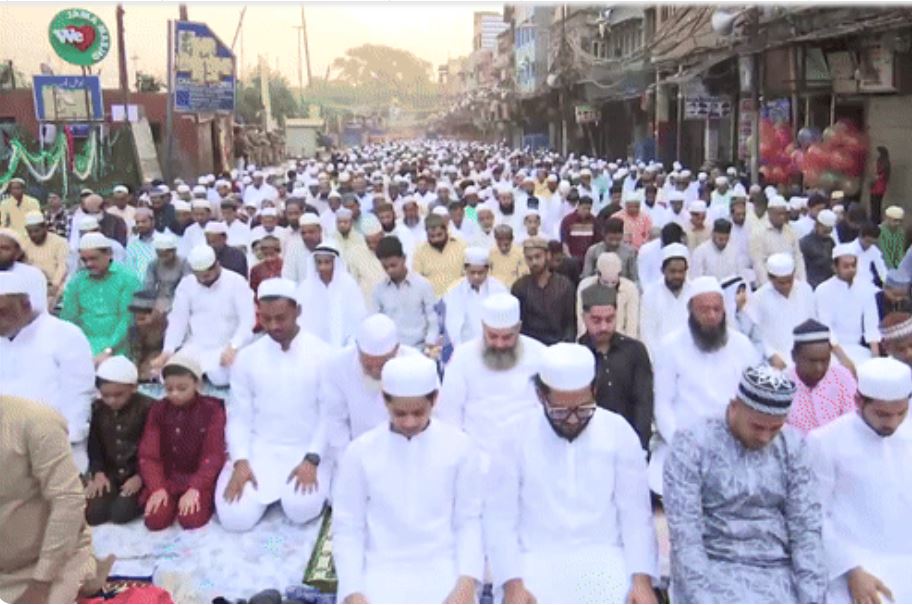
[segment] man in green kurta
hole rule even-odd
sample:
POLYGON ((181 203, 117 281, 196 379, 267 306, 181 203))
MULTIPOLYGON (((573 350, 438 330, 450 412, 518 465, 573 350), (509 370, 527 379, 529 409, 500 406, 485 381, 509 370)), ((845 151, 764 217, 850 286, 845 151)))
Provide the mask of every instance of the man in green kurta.
POLYGON ((112 355, 126 354, 128 349, 127 335, 132 317, 129 308, 134 292, 140 289, 140 282, 131 270, 113 261, 110 240, 100 233, 85 233, 80 240, 79 255, 84 265, 67 284, 63 297, 63 305, 60 318, 72 322, 81 328, 89 341, 97 364, 112 355))
POLYGON ((885 218, 881 228, 878 245, 883 254, 885 263, 889 269, 898 268, 906 251, 906 235, 903 228, 904 210, 897 206, 891 206, 886 209, 884 214, 885 218))

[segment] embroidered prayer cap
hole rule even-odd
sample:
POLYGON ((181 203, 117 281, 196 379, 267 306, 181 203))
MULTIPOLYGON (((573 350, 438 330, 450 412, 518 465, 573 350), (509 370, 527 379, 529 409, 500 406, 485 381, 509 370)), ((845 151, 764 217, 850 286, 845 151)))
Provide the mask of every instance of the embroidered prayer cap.
POLYGON ((223 222, 217 221, 209 221, 206 225, 204 229, 204 234, 210 234, 227 235, 228 231, 227 225, 223 222))
POLYGON ((213 248, 205 244, 200 244, 193 248, 188 255, 187 260, 190 266, 193 271, 207 271, 215 265, 217 257, 213 248))
POLYGON ((364 319, 358 329, 355 340, 360 353, 371 356, 383 356, 391 353, 399 344, 397 329, 394 321, 385 314, 377 313, 364 319))
POLYGON ((835 260, 842 256, 848 256, 857 257, 857 251, 855 246, 851 243, 846 243, 842 244, 838 244, 833 248, 832 255, 832 259, 835 260))
POLYGON ((860 364, 857 369, 858 379, 858 394, 871 399, 882 401, 906 401, 912 394, 912 369, 904 363, 892 358, 884 357, 869 359, 860 364))
POLYGON ((831 339, 831 333, 829 327, 814 319, 808 319, 793 329, 793 341, 795 345, 819 342, 825 342, 829 343, 831 339))
POLYGON ((465 265, 480 266, 489 266, 490 262, 489 253, 487 249, 479 247, 468 247, 465 251, 465 265))
POLYGON ((535 249, 539 249, 548 250, 548 241, 542 237, 534 236, 526 239, 523 243, 523 250, 535 249))
POLYGON ((539 376, 544 384, 553 389, 561 391, 572 391, 582 389, 591 385, 595 377, 595 358, 589 348, 579 344, 562 342, 547 347, 542 355, 539 376))
POLYGON ((689 301, 701 295, 713 293, 723 297, 723 291, 717 278, 713 276, 701 276, 689 282, 691 286, 690 290, 689 301))
POLYGON ((186 194, 191 192, 191 190, 189 186, 185 184, 181 184, 177 186, 176 190, 178 194, 186 194))
POLYGON ((583 311, 588 311, 597 306, 611 306, 616 308, 617 304, 617 289, 597 282, 584 289, 580 294, 580 300, 583 311))
POLYGON ((191 209, 196 209, 200 208, 212 210, 212 206, 208 199, 202 199, 196 198, 191 203, 191 209))
POLYGON ((827 227, 831 228, 835 226, 837 219, 836 215, 833 211, 828 209, 824 209, 819 212, 817 218, 817 222, 827 227))
POLYGON ((755 410, 768 415, 783 416, 788 415, 796 389, 796 384, 783 373, 767 365, 761 365, 745 369, 739 383, 737 397, 746 405, 755 410))
POLYGON ((203 373, 200 364, 193 358, 180 352, 178 352, 172 356, 166 363, 163 368, 163 370, 171 367, 181 368, 190 372, 195 376, 198 381, 202 379, 203 373))
POLYGON ((80 221, 78 227, 80 232, 84 232, 96 230, 100 228, 99 222, 96 217, 90 216, 84 216, 80 221))
POLYGON ((496 329, 504 329, 513 328, 520 323, 520 307, 519 300, 511 294, 505 293, 497 293, 486 298, 482 303, 481 315, 482 323, 489 328, 496 329))
POLYGON ((312 212, 304 212, 299 221, 299 226, 322 225, 318 215, 312 212))
POLYGON ((881 336, 884 341, 892 341, 901 340, 912 335, 912 315, 902 312, 890 312, 883 320, 880 325, 881 336))
POLYGON ((177 200, 173 202, 173 205, 175 212, 189 212, 193 209, 189 202, 187 202, 184 200, 177 200))
POLYGON ((195 196, 207 196, 207 188, 203 185, 195 185, 192 190, 192 194, 195 196))
POLYGON ((153 246, 155 250, 162 250, 177 249, 177 241, 174 235, 170 233, 156 233, 153 237, 153 246))
POLYGON ((286 298, 297 302, 297 286, 295 282, 289 279, 281 278, 270 278, 263 281, 259 286, 257 292, 258 299, 261 300, 268 298, 286 298))
POLYGON ((391 359, 384 364, 381 373, 381 388, 385 394, 395 397, 420 397, 425 396, 439 389, 439 381, 436 363, 424 355, 409 355, 391 359))
POLYGON ((38 225, 45 224, 45 219, 43 215, 40 211, 29 211, 25 216, 25 226, 34 226, 38 225))
POLYGON ((0 271, 0 296, 13 295, 25 295, 29 294, 28 289, 28 285, 25 280, 20 274, 9 271, 0 271))
POLYGON ((97 232, 90 232, 82 235, 79 241, 79 250, 111 249, 112 247, 111 241, 101 233, 97 232))
POLYGON ((904 211, 901 207, 895 206, 891 206, 886 209, 884 213, 886 217, 891 219, 898 220, 903 220, 904 216, 904 211))
POLYGON ((349 208, 341 207, 335 211, 335 215, 337 219, 348 220, 353 219, 353 212, 349 208))
POLYGON ((315 247, 312 253, 314 256, 319 255, 330 255, 336 257, 340 257, 340 252, 335 240, 329 239, 321 242, 315 247))
POLYGON ((114 187, 113 186, 112 192, 115 194, 128 194, 129 192, 128 188, 126 186, 122 185, 118 185, 114 187))
POLYGON ((668 260, 678 258, 686 260, 684 261, 689 261, 689 253, 688 249, 685 245, 678 243, 672 243, 662 247, 662 255, 663 263, 668 260))
POLYGON ((110 357, 101 363, 96 370, 96 377, 105 381, 123 384, 138 384, 138 370, 134 363, 127 358, 121 355, 116 356, 110 357))
POLYGON ((768 274, 778 277, 785 277, 794 274, 795 270, 795 263, 793 257, 787 253, 777 253, 770 256, 766 262, 768 274))
POLYGON ((690 203, 687 210, 691 213, 705 213, 707 209, 706 203, 701 200, 695 200, 690 203))

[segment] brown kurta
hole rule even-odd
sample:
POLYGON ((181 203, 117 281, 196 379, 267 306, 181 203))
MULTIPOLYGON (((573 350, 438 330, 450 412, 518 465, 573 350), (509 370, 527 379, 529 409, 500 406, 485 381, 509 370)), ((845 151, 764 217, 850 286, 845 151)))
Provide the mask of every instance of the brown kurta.
POLYGON ((51 408, 22 398, 3 396, 0 400, 0 486, 0 598, 11 603, 23 593, 31 580, 51 582, 50 603, 73 602, 84 583, 95 578, 96 562, 92 554, 90 533, 84 519, 85 498, 82 485, 71 452, 65 419, 51 408))

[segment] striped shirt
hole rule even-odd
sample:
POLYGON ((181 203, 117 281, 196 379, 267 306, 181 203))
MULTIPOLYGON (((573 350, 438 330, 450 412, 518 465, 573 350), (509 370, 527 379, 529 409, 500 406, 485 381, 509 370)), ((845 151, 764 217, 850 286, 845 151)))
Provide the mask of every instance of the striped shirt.
POLYGON ((126 249, 125 265, 130 268, 141 282, 145 280, 147 269, 150 263, 157 258, 156 251, 152 242, 153 239, 151 235, 147 239, 137 236, 131 237, 126 249))

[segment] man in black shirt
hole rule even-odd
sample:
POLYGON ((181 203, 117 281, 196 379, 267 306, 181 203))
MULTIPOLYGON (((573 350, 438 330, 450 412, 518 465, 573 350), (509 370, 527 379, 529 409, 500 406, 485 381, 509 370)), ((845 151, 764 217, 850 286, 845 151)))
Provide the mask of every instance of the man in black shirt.
POLYGON ((549 346, 558 342, 574 342, 576 333, 575 288, 568 278, 552 271, 549 264, 550 258, 547 241, 538 237, 531 237, 524 242, 523 247, 524 256, 531 274, 520 277, 512 286, 512 293, 520 302, 522 325, 521 333, 536 339, 549 346))
POLYGON ((227 226, 222 222, 211 221, 206 224, 204 231, 208 245, 212 247, 215 252, 219 264, 226 269, 237 273, 248 280, 248 272, 247 259, 245 254, 236 248, 227 245, 227 226))

